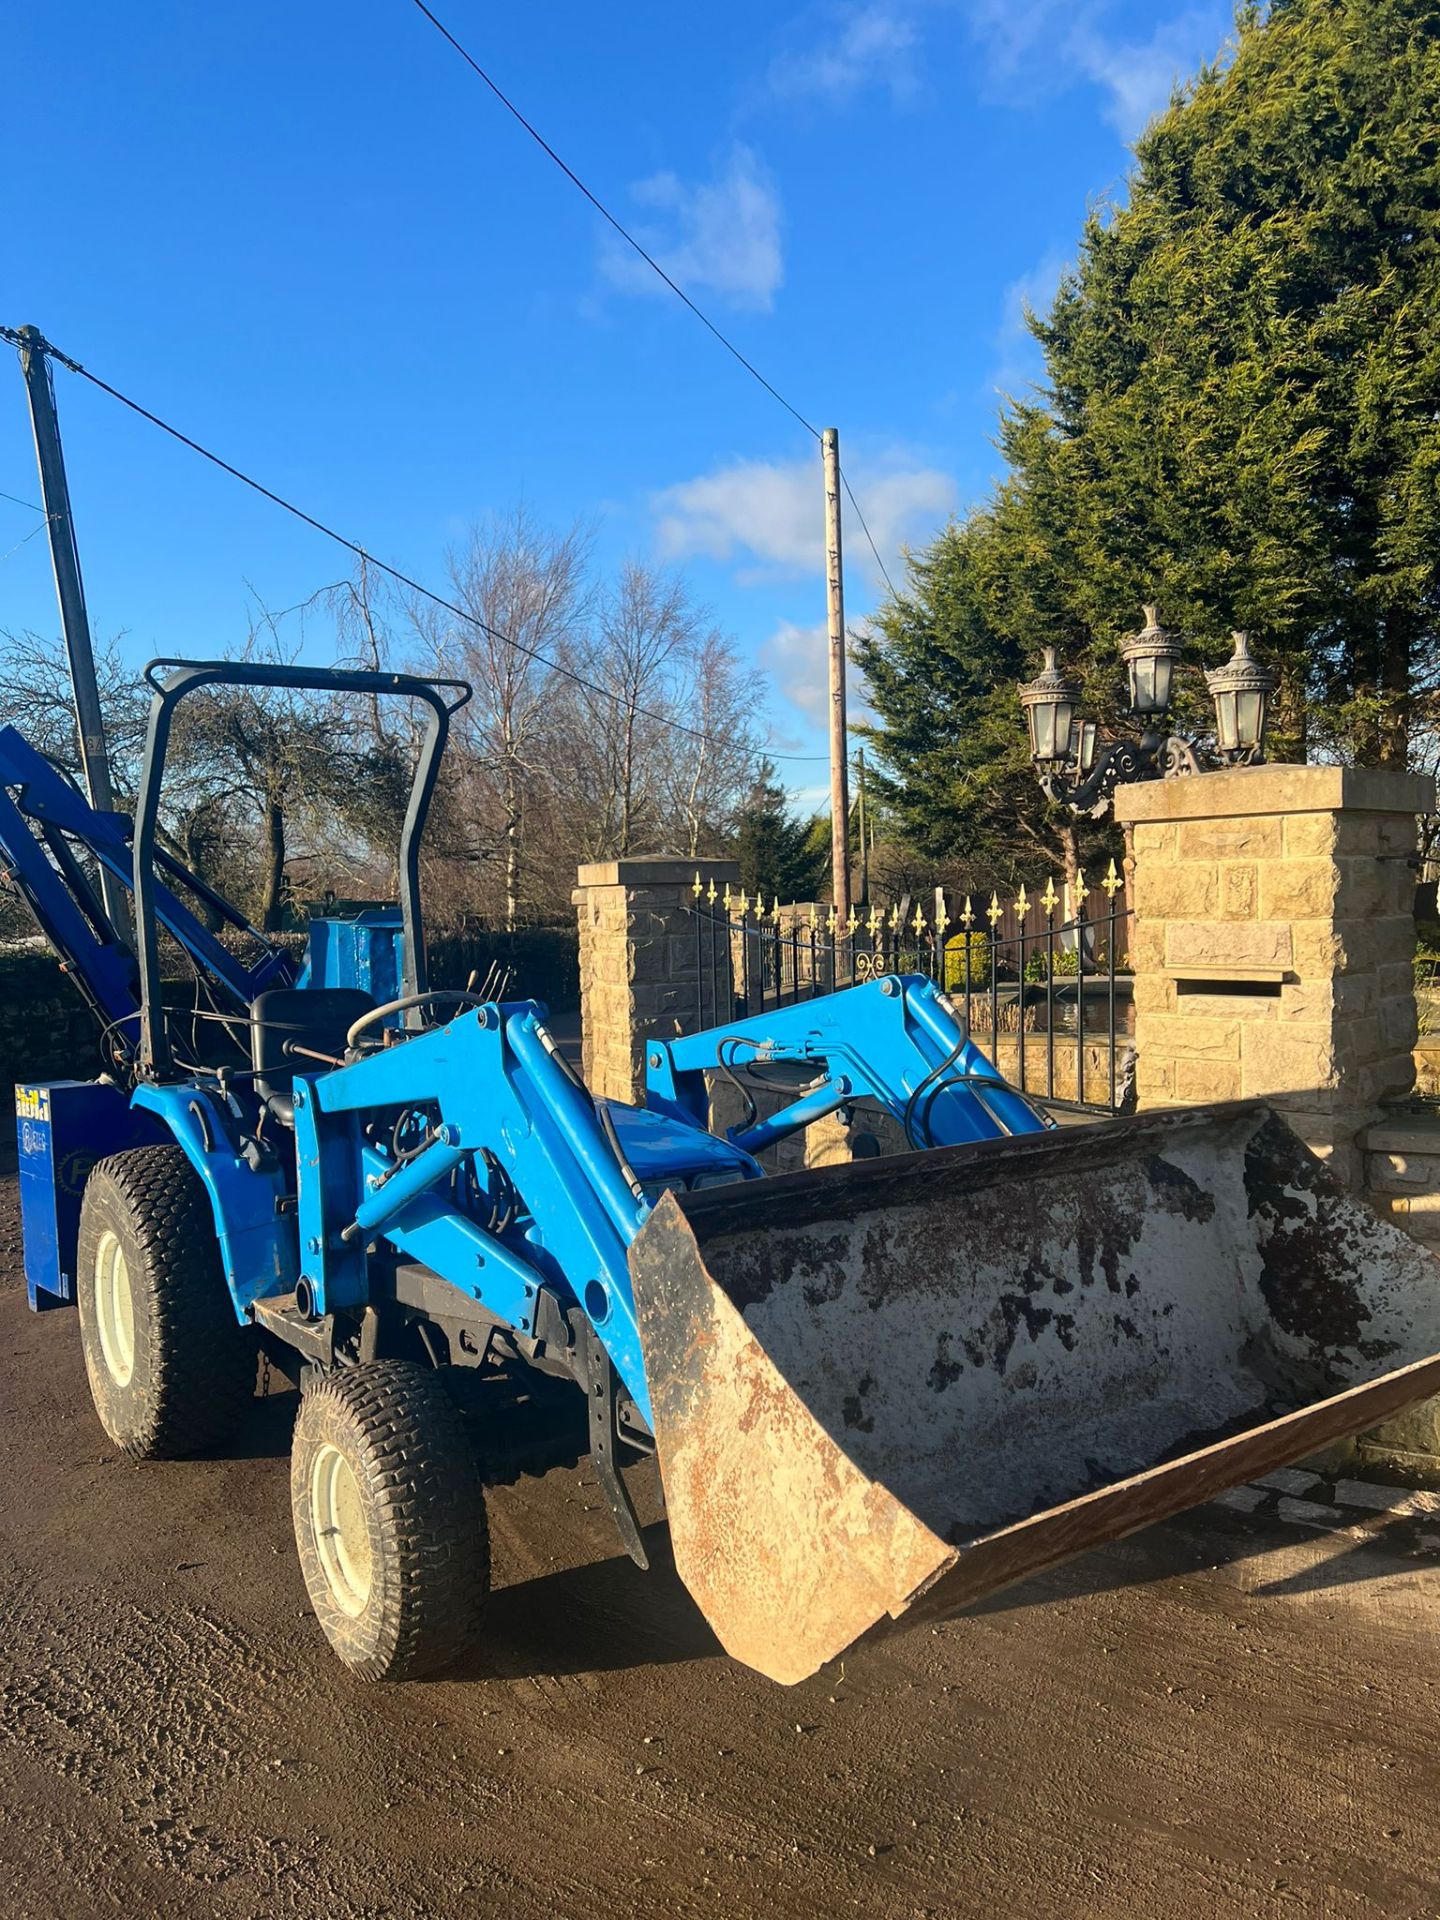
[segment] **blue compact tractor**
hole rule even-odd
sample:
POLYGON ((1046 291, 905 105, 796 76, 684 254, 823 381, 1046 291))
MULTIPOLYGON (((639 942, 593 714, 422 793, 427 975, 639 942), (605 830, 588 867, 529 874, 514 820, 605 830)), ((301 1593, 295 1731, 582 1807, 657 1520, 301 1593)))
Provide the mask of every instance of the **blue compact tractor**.
POLYGON ((895 976, 701 1033, 651 1041, 643 1106, 592 1097, 555 1045, 539 1004, 430 985, 422 927, 418 853, 449 721, 468 688, 399 674, 163 660, 146 671, 154 692, 135 818, 101 813, 14 730, 0 731, 0 848, 8 875, 97 1016, 106 1068, 98 1079, 18 1089, 20 1175, 30 1304, 75 1304, 95 1411, 114 1444, 136 1459, 172 1458, 225 1444, 245 1415, 262 1359, 300 1385, 290 1486, 299 1559, 317 1619, 339 1658, 365 1677, 421 1675, 454 1659, 480 1623, 489 1575, 482 1470, 507 1439, 467 1413, 504 1427, 514 1399, 466 1395, 466 1380, 549 1375, 556 1426, 575 1422, 629 1554, 647 1557, 622 1469, 655 1453, 679 1572, 730 1652, 779 1680, 796 1680, 890 1617, 941 1610, 1305 1451, 1440 1386, 1430 1258, 1348 1199, 1271 1113, 1249 1105, 1058 1130, 973 1047, 945 996, 924 978, 895 976), (167 743, 177 705, 208 687, 237 684, 405 698, 425 717, 399 855, 399 911, 316 925, 302 966, 176 860, 157 832, 167 743), (912 1151, 799 1174, 767 1177, 758 1155, 786 1135, 855 1104, 888 1114, 912 1151), (717 1073, 768 1090, 736 1126, 712 1131, 710 1089, 717 1073), (134 934, 106 916, 98 869, 132 889, 134 934), (1356 1303, 1353 1335, 1321 1315, 1340 1290, 1356 1303), (182 960, 194 978, 182 999, 161 984, 182 960))

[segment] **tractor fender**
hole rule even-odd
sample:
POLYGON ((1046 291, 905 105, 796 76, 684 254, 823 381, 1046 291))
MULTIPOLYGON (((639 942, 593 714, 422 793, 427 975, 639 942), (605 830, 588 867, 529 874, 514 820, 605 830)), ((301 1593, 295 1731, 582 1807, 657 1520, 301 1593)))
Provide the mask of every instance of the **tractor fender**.
POLYGON ((295 1216, 278 1208, 287 1191, 281 1168, 255 1169, 232 1147, 207 1090, 191 1085, 154 1086, 142 1083, 132 1095, 132 1105, 156 1116, 183 1150, 209 1196, 227 1284, 238 1321, 248 1324, 251 1306, 259 1298, 293 1290, 299 1271, 295 1216))

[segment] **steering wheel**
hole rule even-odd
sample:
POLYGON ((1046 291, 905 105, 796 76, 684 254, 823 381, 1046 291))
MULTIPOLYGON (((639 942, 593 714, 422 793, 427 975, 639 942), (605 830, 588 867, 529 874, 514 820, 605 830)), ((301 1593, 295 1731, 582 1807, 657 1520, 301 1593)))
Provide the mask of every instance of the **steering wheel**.
POLYGON ((439 1002, 455 1003, 465 1005, 485 1005, 482 995, 466 990, 424 990, 423 991, 389 1001, 366 1011, 349 1026, 346 1035, 346 1048, 351 1049, 356 1046, 361 1035, 384 1018, 417 1006, 439 1002))

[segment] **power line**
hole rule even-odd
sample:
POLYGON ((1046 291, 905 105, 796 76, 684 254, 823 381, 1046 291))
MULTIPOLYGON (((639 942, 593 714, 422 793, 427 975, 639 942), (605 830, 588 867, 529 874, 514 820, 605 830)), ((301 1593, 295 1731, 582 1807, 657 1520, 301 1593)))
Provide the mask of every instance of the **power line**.
MULTIPOLYGON (((485 69, 423 0, 412 0, 416 7, 522 128, 563 173, 606 222, 622 238, 719 343, 816 441, 822 436, 805 414, 781 393, 688 294, 551 145, 485 69)), ((895 596, 894 586, 842 467, 842 483, 890 593, 895 596)))
POLYGON ((818 441, 819 431, 757 368, 688 295, 555 150, 487 72, 422 0, 413 0, 416 6, 503 106, 607 222, 644 261, 747 372, 818 441))
POLYGON ((46 527, 48 520, 47 516, 0 556, 0 563, 6 561, 21 549, 25 544, 46 527))
MULTIPOLYGON (((618 706, 625 705, 620 696, 500 630, 384 560, 204 446, 49 343, 31 340, 30 344, 214 466, 389 577, 494 640, 554 672, 583 689, 618 706)), ((636 704, 631 712, 709 745, 720 747, 734 744, 664 714, 636 704)), ((827 756, 766 752, 765 758, 811 764, 823 761, 827 756)), ((0 339, 17 346, 21 345, 19 331, 0 324, 0 339)))
POLYGON ((892 597, 898 599, 897 592, 860 508, 842 464, 840 471, 841 482, 892 597))
POLYGON ((5 492, 0 492, 0 498, 44 516, 44 509, 31 502, 5 492))

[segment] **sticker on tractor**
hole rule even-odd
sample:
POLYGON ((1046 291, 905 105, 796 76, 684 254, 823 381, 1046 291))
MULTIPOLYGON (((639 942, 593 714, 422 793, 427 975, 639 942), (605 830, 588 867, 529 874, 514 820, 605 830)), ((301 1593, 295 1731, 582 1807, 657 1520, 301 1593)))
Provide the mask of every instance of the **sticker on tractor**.
POLYGON ((49 1089, 44 1087, 32 1088, 16 1086, 16 1112, 18 1118, 49 1123, 50 1118, 49 1089))

